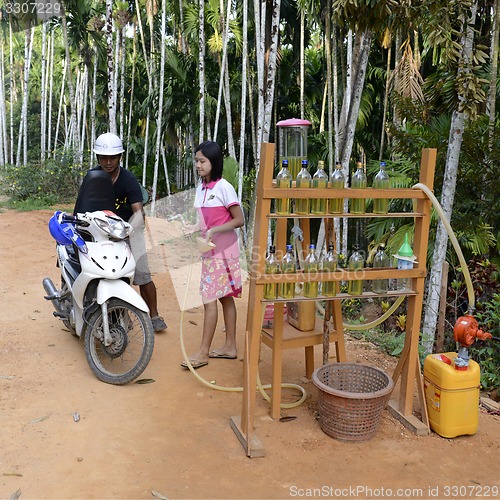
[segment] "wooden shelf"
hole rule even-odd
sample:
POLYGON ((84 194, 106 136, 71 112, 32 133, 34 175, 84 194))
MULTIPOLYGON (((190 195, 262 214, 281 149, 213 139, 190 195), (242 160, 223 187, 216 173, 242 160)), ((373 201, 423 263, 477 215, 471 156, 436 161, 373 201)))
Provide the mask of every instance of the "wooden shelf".
POLYGON ((299 302, 306 301, 322 301, 341 300, 357 298, 365 299, 376 298, 387 298, 391 297, 396 298, 402 296, 412 296, 417 294, 417 292, 412 290, 406 290, 402 291, 389 291, 386 293, 377 293, 369 291, 362 292, 364 294, 353 295, 346 293, 337 293, 337 295, 333 297, 328 297, 320 295, 315 298, 310 298, 302 296, 297 296, 291 299, 277 298, 279 299, 262 299, 261 303, 267 303, 265 304, 274 303, 299 302))
POLYGON ((297 283, 309 282, 350 281, 355 280, 370 281, 382 279, 425 278, 426 274, 426 268, 417 268, 407 270, 400 270, 392 268, 367 268, 355 271, 351 271, 344 269, 339 269, 335 271, 329 272, 318 271, 317 273, 305 273, 301 271, 291 274, 263 274, 255 277, 256 284, 297 283))
MULTIPOLYGON (((283 331, 282 348, 284 349, 301 348, 309 346, 319 345, 323 343, 323 319, 317 316, 314 329, 309 331, 303 331, 296 328, 285 320, 283 323, 283 331)), ((262 328, 262 340, 268 347, 272 347, 274 333, 272 328, 262 328)), ((336 339, 331 334, 331 343, 336 339)))
POLYGON ((316 189, 314 188, 298 188, 294 187, 294 181, 291 188, 263 187, 262 199, 278 199, 289 198, 293 199, 302 198, 315 199, 319 198, 334 199, 419 199, 423 200, 427 198, 425 193, 420 190, 408 188, 398 188, 380 189, 368 188, 364 189, 344 188, 337 189, 329 188, 316 189))
POLYGON ((346 213, 338 214, 297 214, 293 213, 286 215, 281 215, 274 213, 270 213, 265 216, 269 219, 293 219, 297 218, 304 219, 315 219, 319 218, 323 219, 348 218, 417 218, 425 217, 423 213, 411 212, 391 212, 386 214, 365 213, 363 214, 346 213))
MULTIPOLYGON (((241 417, 231 417, 231 426, 250 457, 263 456, 264 450, 254 433, 255 399, 261 342, 272 348, 272 379, 271 417, 277 419, 280 415, 282 350, 303 347, 306 357, 306 373, 310 373, 313 365, 314 346, 323 343, 325 360, 330 343, 335 343, 337 362, 346 361, 342 314, 342 300, 356 298, 364 299, 407 296, 407 316, 404 347, 393 375, 394 383, 400 380, 398 397, 390 402, 391 412, 408 427, 421 433, 428 433, 429 426, 418 353, 420 327, 426 273, 426 262, 432 203, 421 189, 405 188, 375 189, 296 188, 294 181, 291 188, 277 188, 273 177, 275 157, 275 144, 262 143, 260 165, 256 191, 254 248, 251 253, 253 260, 250 267, 250 281, 243 376, 243 397, 241 417), (411 270, 403 271, 392 269, 364 269, 360 272, 341 269, 326 273, 264 274, 268 240, 269 219, 276 219, 274 229, 277 249, 284 250, 287 241, 288 219, 299 219, 304 235, 301 251, 307 251, 310 235, 310 219, 325 219, 327 242, 334 243, 333 218, 413 218, 415 226, 413 249, 419 260, 411 270), (301 298, 268 300, 263 297, 265 284, 308 282, 389 279, 411 279, 412 291, 391 291, 385 294, 365 292, 359 295, 340 293, 333 297, 301 298), (295 214, 279 215, 271 211, 271 201, 278 199, 405 199, 413 201, 412 212, 395 212, 384 214, 295 214), (284 302, 313 301, 325 301, 325 319, 316 318, 315 330, 303 333, 284 321, 284 302), (274 304, 274 324, 272 329, 262 328, 263 309, 270 304, 274 304), (415 384, 418 390, 421 417, 417 419, 413 414, 415 384)), ((433 190, 437 149, 423 149, 421 158, 419 182, 433 190)))

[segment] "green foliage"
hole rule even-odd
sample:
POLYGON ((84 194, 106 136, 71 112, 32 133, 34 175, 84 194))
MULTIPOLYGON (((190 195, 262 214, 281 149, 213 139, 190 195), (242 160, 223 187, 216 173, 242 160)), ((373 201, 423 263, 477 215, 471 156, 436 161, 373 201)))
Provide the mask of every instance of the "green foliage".
POLYGON ((500 387, 500 350, 497 345, 484 341, 472 346, 470 350, 471 358, 475 360, 480 366, 481 376, 480 374, 481 387, 485 390, 492 390, 500 387))
POLYGON ((238 188, 238 184, 239 168, 238 162, 234 158, 230 157, 225 157, 223 164, 223 178, 229 182, 237 192, 238 188))
MULTIPOLYGON (((473 284, 476 301, 476 308, 474 315, 482 330, 491 332, 493 336, 500 336, 500 296, 498 292, 500 282, 498 270, 492 263, 487 260, 475 258, 467 263, 473 284)), ((470 347, 471 358, 478 362, 481 367, 481 384, 484 389, 492 389, 500 386, 500 346, 498 341, 490 340, 486 341, 478 341, 470 347)), ((448 290, 448 295, 446 315, 447 323, 451 327, 446 331, 445 348, 454 349, 453 333, 451 328, 459 317, 467 312, 466 288, 463 277, 458 270, 456 278, 451 284, 448 290)))
POLYGON ((401 354, 404 344, 404 339, 405 335, 400 333, 396 333, 392 331, 387 332, 377 328, 375 328, 370 330, 349 332, 349 334, 355 338, 362 339, 372 343, 377 346, 386 353, 392 356, 398 356, 401 354))
MULTIPOLYGON (((348 321, 358 323, 363 323, 363 318, 361 314, 362 310, 363 302, 360 298, 348 298, 343 300, 342 301, 342 310, 344 314, 348 321)), ((340 292, 344 293, 347 292, 347 285, 340 285, 340 292)))
MULTIPOLYGON (((496 340, 488 340, 486 341, 478 341, 471 347, 470 352, 472 358, 480 364, 481 372, 481 384, 484 389, 488 390, 500 387, 500 343, 496 340)), ((496 337, 500 337, 500 293, 495 293, 491 300, 483 304, 482 312, 477 312, 476 317, 482 329, 491 333, 496 337)))
POLYGON ((68 154, 56 160, 47 160, 43 166, 38 162, 34 162, 21 166, 6 165, 1 168, 2 191, 16 203, 25 202, 36 207, 39 202, 42 206, 54 204, 56 202, 69 202, 75 200, 81 181, 88 167, 75 165, 73 156, 68 154))

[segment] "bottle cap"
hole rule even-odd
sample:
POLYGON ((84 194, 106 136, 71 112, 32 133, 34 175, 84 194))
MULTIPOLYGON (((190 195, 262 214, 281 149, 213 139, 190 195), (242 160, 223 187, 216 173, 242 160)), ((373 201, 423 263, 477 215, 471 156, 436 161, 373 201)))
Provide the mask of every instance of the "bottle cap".
POLYGON ((333 244, 329 244, 328 246, 328 250, 331 251, 335 250, 334 249, 334 245, 333 244))
POLYGON ((315 244, 310 244, 309 247, 311 249, 315 249, 315 244))
POLYGON ((385 167, 386 166, 386 162, 382 161, 380 163, 380 167, 385 167))
POLYGON ((269 252, 271 253, 275 253, 275 246, 270 246, 269 248, 269 252))
POLYGON ((307 167, 308 165, 308 161, 307 159, 303 159, 301 163, 302 165, 302 167, 307 167))
POLYGON ((282 162, 282 166, 284 167, 288 167, 288 159, 283 159, 282 162))
POLYGON ((294 247, 290 244, 287 244, 286 247, 287 251, 294 249, 292 248, 294 247))

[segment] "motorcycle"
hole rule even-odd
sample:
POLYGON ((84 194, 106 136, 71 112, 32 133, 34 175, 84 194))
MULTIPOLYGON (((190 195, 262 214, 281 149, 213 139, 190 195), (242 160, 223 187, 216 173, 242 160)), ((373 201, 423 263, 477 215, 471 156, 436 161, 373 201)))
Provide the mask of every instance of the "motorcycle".
POLYGON ((49 221, 49 231, 56 241, 57 264, 61 272, 61 288, 57 289, 50 277, 43 279, 43 286, 47 294, 44 298, 51 301, 55 309, 54 316, 61 319, 66 328, 74 335, 83 339, 86 358, 91 369, 98 379, 109 384, 120 385, 126 384, 137 378, 146 368, 152 356, 154 344, 154 332, 147 304, 131 285, 135 269, 135 261, 126 238, 130 235, 133 227, 111 211, 114 203, 110 176, 105 172, 98 171, 87 176, 79 192, 73 215, 57 210, 49 221), (98 206, 107 208, 99 211, 98 206))

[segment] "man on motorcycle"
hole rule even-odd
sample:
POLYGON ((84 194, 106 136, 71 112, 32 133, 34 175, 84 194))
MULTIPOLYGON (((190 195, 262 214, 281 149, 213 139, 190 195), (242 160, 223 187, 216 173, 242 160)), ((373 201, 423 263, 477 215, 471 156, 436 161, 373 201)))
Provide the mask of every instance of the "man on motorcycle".
POLYGON ((94 170, 103 170, 110 175, 113 186, 115 203, 114 212, 123 219, 131 224, 134 230, 130 236, 130 246, 136 262, 136 268, 134 278, 134 285, 139 285, 140 293, 149 308, 154 331, 157 332, 165 330, 167 326, 163 318, 159 316, 157 305, 157 296, 156 287, 151 277, 147 256, 144 232, 144 225, 143 195, 140 184, 132 173, 120 166, 121 157, 124 150, 121 139, 117 135, 110 133, 106 133, 99 136, 95 142, 94 149, 99 165, 94 170))

